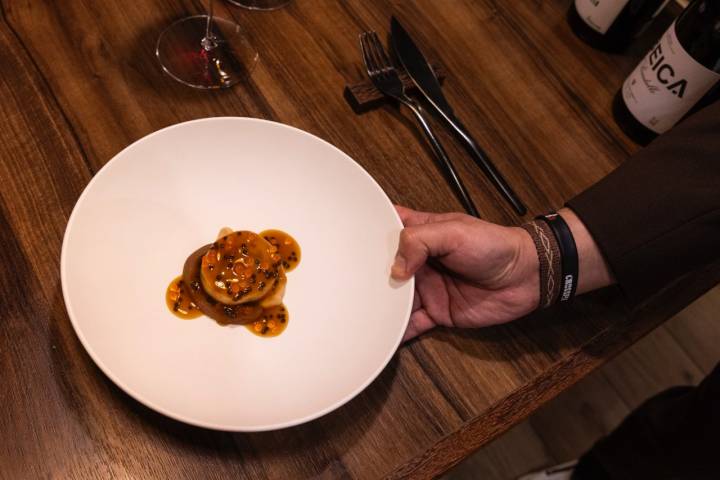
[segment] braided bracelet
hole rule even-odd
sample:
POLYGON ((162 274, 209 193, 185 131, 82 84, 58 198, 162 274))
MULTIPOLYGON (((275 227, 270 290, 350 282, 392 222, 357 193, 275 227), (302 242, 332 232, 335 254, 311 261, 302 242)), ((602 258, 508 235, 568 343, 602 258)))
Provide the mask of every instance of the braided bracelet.
POLYGON ((540 299, 539 308, 546 308, 554 304, 560 293, 562 275, 561 256, 558 242, 553 232, 548 224, 542 220, 536 220, 520 226, 529 233, 536 248, 540 267, 540 299))

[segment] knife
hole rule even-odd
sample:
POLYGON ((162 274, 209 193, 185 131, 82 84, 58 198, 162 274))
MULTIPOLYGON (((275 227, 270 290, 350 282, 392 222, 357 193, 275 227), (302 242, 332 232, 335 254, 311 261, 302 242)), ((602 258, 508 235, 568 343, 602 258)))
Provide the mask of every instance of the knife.
POLYGON ((493 184, 510 204, 518 215, 522 216, 528 212, 526 208, 485 153, 454 114, 452 109, 443 94, 439 83, 432 69, 421 52, 408 33, 394 16, 391 19, 391 41, 394 52, 407 73, 421 92, 433 107, 457 134, 467 147, 474 161, 493 184))

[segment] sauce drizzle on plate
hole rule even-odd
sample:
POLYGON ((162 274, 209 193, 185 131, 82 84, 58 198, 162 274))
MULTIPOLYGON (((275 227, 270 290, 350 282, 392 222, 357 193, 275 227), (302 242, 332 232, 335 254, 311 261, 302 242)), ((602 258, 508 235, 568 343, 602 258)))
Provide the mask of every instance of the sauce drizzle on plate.
POLYGON ((170 311, 179 318, 186 319, 193 319, 202 315, 202 313, 189 294, 183 280, 182 274, 172 280, 166 290, 166 303, 170 311))

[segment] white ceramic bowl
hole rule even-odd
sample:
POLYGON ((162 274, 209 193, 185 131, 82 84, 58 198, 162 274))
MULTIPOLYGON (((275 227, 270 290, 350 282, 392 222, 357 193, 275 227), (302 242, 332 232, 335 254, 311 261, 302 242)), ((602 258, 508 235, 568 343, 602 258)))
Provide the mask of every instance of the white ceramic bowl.
POLYGON ((118 154, 93 178, 76 204, 68 224, 62 248, 61 273, 64 298, 72 324, 84 347, 103 372, 135 399, 168 416, 197 426, 232 431, 257 431, 281 428, 312 420, 346 403, 374 380, 395 353, 408 321, 413 297, 413 281, 395 285, 388 276, 402 224, 385 193, 359 165, 334 146, 306 132, 277 123, 255 119, 226 117, 202 119, 171 126, 141 139, 118 154), (285 301, 290 318, 286 331, 276 338, 261 338, 238 326, 223 327, 207 317, 181 321, 169 312, 163 299, 167 285, 181 270, 186 257, 199 246, 210 243, 223 225, 246 230, 281 229, 295 236, 302 248, 302 262, 290 273, 285 301))

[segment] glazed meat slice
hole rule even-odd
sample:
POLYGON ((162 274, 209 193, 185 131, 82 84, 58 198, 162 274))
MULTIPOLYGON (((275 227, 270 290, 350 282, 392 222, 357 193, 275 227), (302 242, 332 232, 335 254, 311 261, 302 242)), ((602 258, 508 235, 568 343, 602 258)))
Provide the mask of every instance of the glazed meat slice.
POLYGON ((248 231, 236 231, 218 238, 202 257, 200 275, 202 287, 215 300, 227 305, 236 305, 258 301, 268 294, 277 282, 282 261, 276 247, 255 233, 248 231))
POLYGON ((250 324, 259 318, 263 312, 263 308, 256 302, 233 305, 228 305, 218 301, 207 293, 202 286, 201 278, 201 267, 202 259, 212 248, 212 244, 202 247, 194 252, 187 258, 183 270, 183 282, 190 287, 188 291, 193 301, 202 313, 222 324, 250 324))

